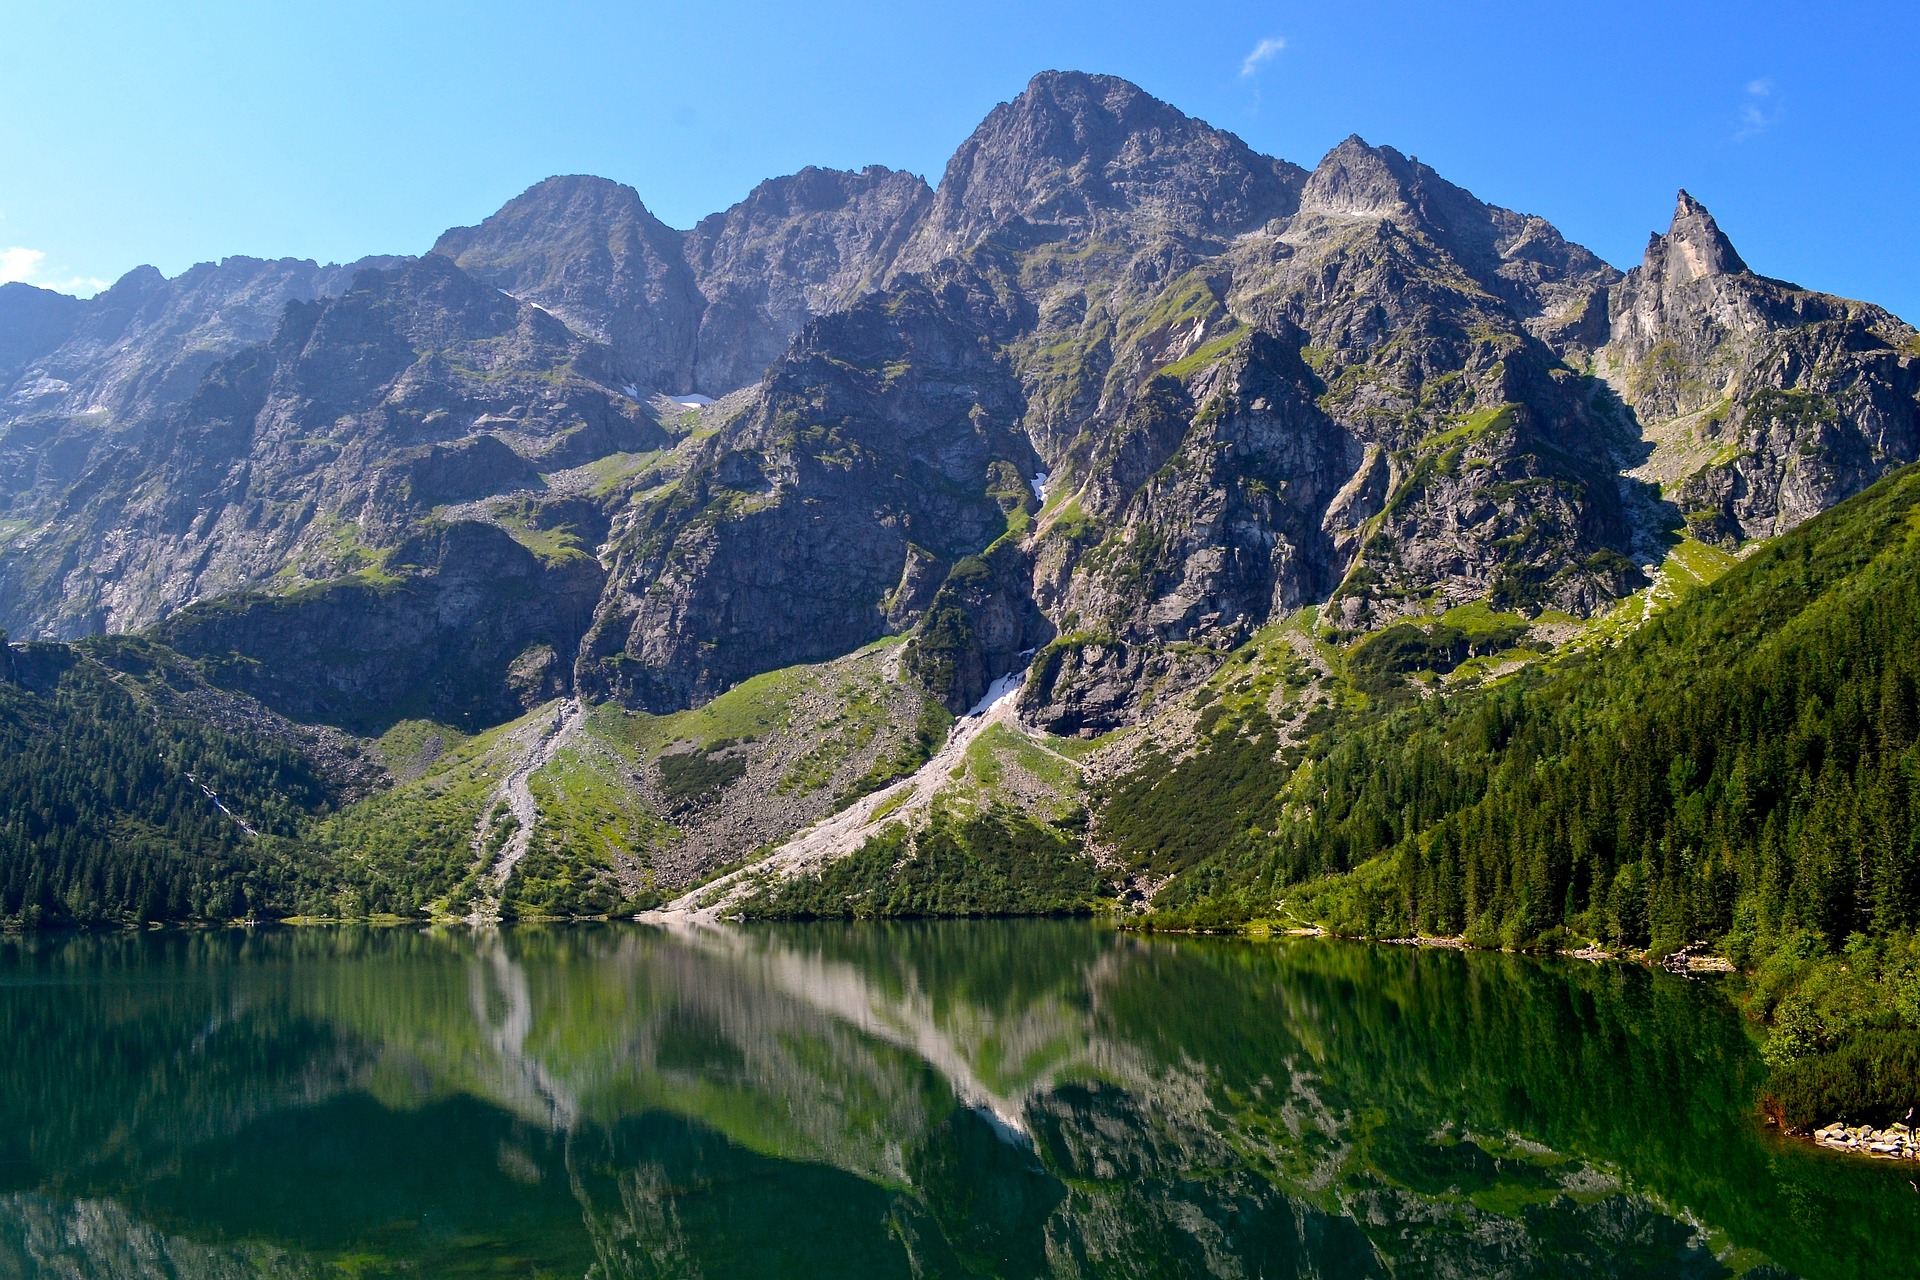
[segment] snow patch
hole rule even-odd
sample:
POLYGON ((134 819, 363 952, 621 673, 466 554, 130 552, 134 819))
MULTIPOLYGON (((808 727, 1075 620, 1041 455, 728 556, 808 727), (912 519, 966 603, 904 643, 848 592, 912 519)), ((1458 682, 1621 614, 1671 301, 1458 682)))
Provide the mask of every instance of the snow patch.
POLYGON ((1031 478, 1030 484, 1037 500, 1044 504, 1046 500, 1046 490, 1050 477, 1050 473, 1042 471, 1037 473, 1031 478))
POLYGON ((715 401, 710 397, 696 393, 672 397, 675 403, 685 406, 697 408, 711 405, 715 401))
POLYGON ((1025 679, 1025 671, 1017 671, 1005 675, 993 681, 980 701, 963 718, 970 719, 983 715, 1000 703, 1017 694, 1025 679))

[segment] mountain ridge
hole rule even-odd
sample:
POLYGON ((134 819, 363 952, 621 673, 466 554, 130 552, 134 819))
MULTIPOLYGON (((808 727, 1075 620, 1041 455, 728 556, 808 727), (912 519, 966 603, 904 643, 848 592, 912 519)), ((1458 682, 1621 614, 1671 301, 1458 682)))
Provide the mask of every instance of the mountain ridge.
MULTIPOLYGON (((143 630, 214 684, 290 719, 378 740, 418 721, 477 738, 563 699, 660 722, 697 714, 753 681, 832 664, 885 642, 894 694, 833 702, 835 722, 594 751, 580 774, 646 808, 690 778, 687 805, 761 845, 784 823, 743 787, 834 788, 841 805, 930 754, 918 717, 964 714, 1001 678, 1027 668, 1017 714, 1027 728, 1090 742, 1189 706, 1263 638, 1312 616, 1300 653, 1364 654, 1394 689, 1499 656, 1528 662, 1661 591, 1667 558, 1737 552, 1794 528, 1920 455, 1920 334, 1884 310, 1758 276, 1686 191, 1639 265, 1622 273, 1535 217, 1490 204, 1394 149, 1349 136, 1308 169, 1269 157, 1115 77, 1043 71, 959 145, 939 186, 882 166, 775 177, 685 232, 660 223, 630 186, 582 175, 547 178, 421 255, 334 267, 234 258, 168 280, 144 268, 87 303, 11 286, 0 292, 0 626, 31 640, 143 630), (855 772, 788 746, 815 728, 855 772)), ((576 881, 682 888, 749 850, 621 817, 625 841, 576 881)), ((1013 790, 1048 829, 1071 815, 1035 756, 1013 790)), ((566 861, 535 840, 529 869, 566 861)))

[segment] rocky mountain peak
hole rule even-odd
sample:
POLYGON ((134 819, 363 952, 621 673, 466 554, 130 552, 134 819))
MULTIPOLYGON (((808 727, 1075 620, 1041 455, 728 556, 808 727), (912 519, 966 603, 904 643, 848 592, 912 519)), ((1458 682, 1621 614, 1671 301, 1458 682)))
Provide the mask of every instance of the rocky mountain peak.
POLYGON ((0 383, 10 383, 32 359, 56 347, 70 336, 84 314, 84 306, 78 298, 22 283, 0 284, 0 383))
POLYGON ((476 226, 450 229, 434 245, 432 253, 451 259, 476 278, 551 312, 572 327, 611 346, 631 379, 668 391, 691 390, 691 355, 699 308, 693 278, 683 258, 681 233, 665 225, 647 209, 633 188, 602 178, 569 174, 537 183, 476 226))
POLYGON ((1374 148, 1357 134, 1352 134, 1328 152, 1305 181, 1300 198, 1300 211, 1306 213, 1377 217, 1406 217, 1412 214, 1409 190, 1416 180, 1416 165, 1391 147, 1374 148))
POLYGON ((808 165, 793 174, 761 181, 738 205, 702 219, 693 235, 716 239, 721 228, 742 222, 761 223, 773 220, 842 210, 852 204, 883 194, 908 204, 931 195, 931 188, 918 175, 873 164, 855 172, 808 165))
POLYGON ((476 259, 498 253, 500 244, 510 231, 522 233, 539 226, 552 232, 589 227, 602 232, 627 224, 669 231, 648 211, 633 187, 593 175, 556 175, 535 183, 476 226, 450 228, 440 236, 431 251, 457 260, 472 254, 476 259))
POLYGON ((1043 72, 1015 100, 995 107, 949 162, 926 220, 903 256, 902 266, 913 271, 962 252, 991 232, 1003 231, 1017 243, 1039 243, 1102 230, 1171 230, 1191 236, 1224 238, 1294 211, 1304 170, 1257 153, 1236 136, 1189 117, 1122 78, 1074 72, 1043 72))
POLYGON ((1710 276, 1748 272, 1747 266, 1705 206, 1683 189, 1678 192, 1676 206, 1669 230, 1664 236, 1656 234, 1650 239, 1645 259, 1647 270, 1664 274, 1669 284, 1679 285, 1710 276))

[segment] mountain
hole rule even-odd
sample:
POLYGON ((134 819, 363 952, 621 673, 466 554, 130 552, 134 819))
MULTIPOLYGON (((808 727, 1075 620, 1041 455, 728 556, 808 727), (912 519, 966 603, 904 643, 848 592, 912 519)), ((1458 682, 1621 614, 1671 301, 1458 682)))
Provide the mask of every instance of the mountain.
POLYGON ((1920 432, 1912 409, 1920 389, 1920 333, 1877 306, 1830 297, 1752 273, 1704 207, 1682 191, 1667 235, 1652 237, 1642 263, 1608 293, 1611 339, 1599 356, 1598 369, 1641 422, 1651 452, 1635 473, 1669 487, 1692 535, 1728 548, 1792 528, 1900 463, 1920 457, 1920 432))
POLYGON ((1189 117, 1117 77, 1047 72, 1035 78, 1020 97, 995 108, 950 159, 936 194, 896 265, 897 271, 923 271, 964 253, 990 237, 1011 249, 1114 235, 1188 237, 1220 242, 1294 211, 1304 173, 1296 166, 1253 153, 1240 139, 1189 117))
POLYGON ((699 309, 691 273, 681 255, 679 234, 653 217, 630 187, 593 177, 555 177, 533 186, 476 227, 451 229, 432 248, 482 282, 540 307, 575 329, 610 346, 623 372, 644 385, 672 391, 691 390, 691 353, 699 309))
POLYGON ((763 182, 736 206, 703 219, 687 235, 683 247, 703 303, 694 352, 694 389, 716 395, 755 383, 812 318, 835 311, 878 282, 933 195, 922 178, 875 165, 854 173, 809 167, 796 174, 763 182))
POLYGON ((613 349, 625 377, 662 392, 718 395, 755 382, 809 319, 835 309, 885 268, 931 194, 918 177, 874 166, 857 173, 811 168, 760 184, 741 203, 681 233, 658 222, 631 188, 594 177, 556 177, 537 184, 476 227, 450 229, 432 249, 483 281, 536 304, 613 349))
POLYGON ((95 427, 126 424, 189 398, 206 370, 224 356, 270 338, 288 302, 338 295, 360 269, 389 264, 391 258, 368 258, 347 266, 319 265, 307 260, 231 257, 219 263, 203 263, 170 280, 151 267, 136 268, 97 296, 82 302, 21 285, 8 285, 0 299, 0 412, 9 420, 94 416, 95 427))
POLYGON ((1296 819, 1272 800, 1332 725, 1353 733, 1406 702, 1628 633, 1679 592, 1920 458, 1920 334, 1883 310, 1757 276, 1691 196, 1624 275, 1535 217, 1489 204, 1396 150, 1348 137, 1308 169, 1272 157, 1114 77, 1047 71, 991 113, 955 152, 938 186, 881 166, 776 177, 685 232, 663 225, 630 187, 591 176, 550 177, 422 254, 335 267, 234 258, 168 279, 146 267, 84 302, 19 285, 0 288, 0 626, 32 642, 133 634, 258 722, 349 736, 390 782, 336 814, 317 802, 258 856, 310 869, 276 901, 312 909, 565 911, 667 898, 831 815, 840 825, 806 850, 859 851, 890 816, 926 867, 986 867, 993 840, 1104 860, 1091 881, 1077 861, 1058 881, 1162 902, 1207 900, 1224 850, 1296 819), (1192 760, 1206 812, 1164 819, 1146 779, 1192 760), (433 849, 411 862, 383 828, 433 849))

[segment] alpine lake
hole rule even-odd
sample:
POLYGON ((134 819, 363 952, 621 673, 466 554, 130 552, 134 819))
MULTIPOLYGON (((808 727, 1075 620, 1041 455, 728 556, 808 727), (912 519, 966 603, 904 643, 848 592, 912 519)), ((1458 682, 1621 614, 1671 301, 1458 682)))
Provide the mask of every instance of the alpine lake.
POLYGON ((797 1276, 1851 1277, 1920 1275, 1920 1196, 1913 1167, 1834 1154, 1765 1129, 1754 1104, 1765 1075, 1753 1034, 1718 983, 1608 964, 1298 938, 1259 942, 1137 936, 1081 921, 715 926, 620 924, 501 928, 270 928, 0 937, 0 1277, 797 1276))

